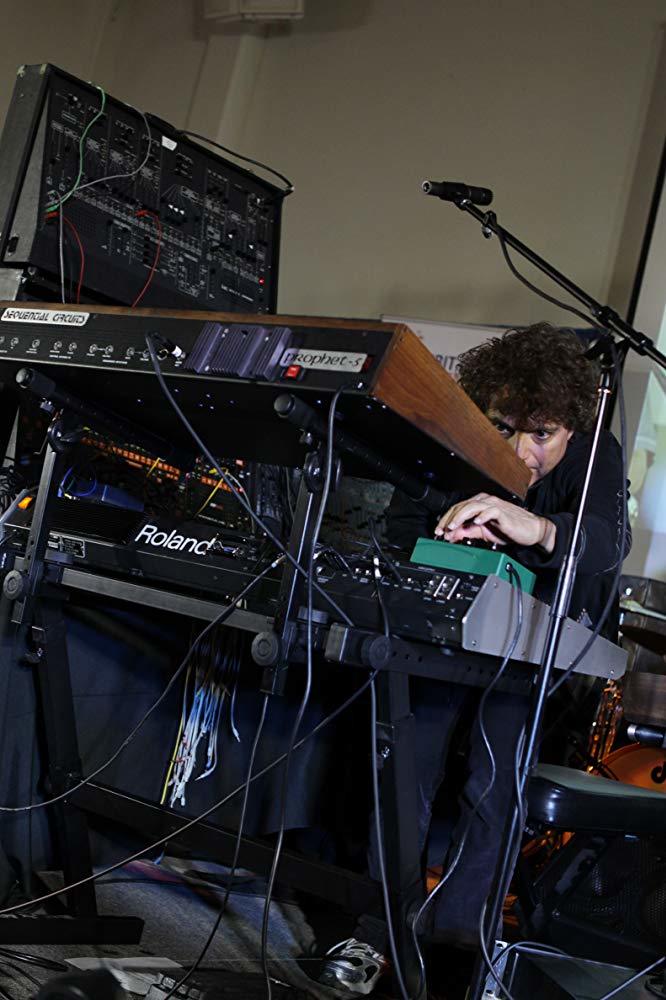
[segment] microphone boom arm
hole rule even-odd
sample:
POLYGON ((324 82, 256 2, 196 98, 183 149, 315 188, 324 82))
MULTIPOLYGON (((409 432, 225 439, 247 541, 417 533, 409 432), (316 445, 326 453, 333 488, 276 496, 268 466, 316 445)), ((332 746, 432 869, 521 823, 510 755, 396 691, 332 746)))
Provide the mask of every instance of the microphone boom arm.
POLYGON ((601 304, 498 223, 496 213, 492 211, 482 212, 468 200, 463 199, 455 203, 460 210, 468 213, 480 223, 485 236, 495 235, 499 237, 508 245, 588 309, 598 324, 618 335, 625 343, 639 354, 649 357, 666 369, 666 357, 648 336, 636 330, 624 320, 610 306, 601 304))

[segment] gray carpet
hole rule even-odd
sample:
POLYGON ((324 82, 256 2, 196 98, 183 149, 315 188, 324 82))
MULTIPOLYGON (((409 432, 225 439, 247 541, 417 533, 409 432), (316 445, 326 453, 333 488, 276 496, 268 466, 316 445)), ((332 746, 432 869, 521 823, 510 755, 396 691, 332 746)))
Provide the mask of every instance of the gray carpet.
MULTIPOLYGON (((224 891, 188 873, 193 869, 223 877, 225 869, 210 863, 185 861, 168 858, 159 867, 149 862, 138 862, 98 882, 98 904, 100 913, 117 916, 133 915, 146 921, 140 946, 3 946, 0 920, 0 947, 60 961, 73 958, 96 958, 107 962, 127 957, 168 959, 187 967, 197 958, 211 931, 224 891)), ((227 910, 201 968, 219 968, 237 971, 261 973, 260 935, 264 901, 257 886, 248 877, 230 897, 227 910)), ((298 905, 283 899, 272 904, 269 940, 270 972, 275 978, 318 1000, 335 1000, 335 992, 314 985, 297 963, 314 945, 313 933, 298 905)), ((582 1000, 595 1000, 627 978, 627 972, 606 967, 579 969, 576 962, 558 963, 543 962, 560 983, 582 1000)), ((22 973, 7 969, 6 958, 0 954, 0 990, 13 1000, 32 1000, 38 987, 22 973)), ((621 1000, 655 1000, 639 981, 620 994, 621 1000)), ((13 964, 44 984, 56 974, 32 965, 22 965, 14 960, 13 964)), ((55 888, 62 882, 57 875, 42 876, 50 887, 55 888)), ((397 1000, 382 992, 381 1000, 397 1000)))
MULTIPOLYGON (((157 867, 148 863, 137 864, 98 883, 98 904, 100 913, 111 915, 131 914, 146 921, 141 946, 5 946, 13 949, 62 961, 76 957, 95 957, 106 959, 134 956, 159 956, 188 966, 197 958, 212 928, 223 893, 186 880, 174 885, 165 880, 178 878, 178 869, 190 868, 192 864, 170 860, 157 867), (163 881, 152 881, 153 876, 163 881)), ((230 896, 227 912, 203 963, 203 967, 222 967, 231 970, 261 972, 260 951, 260 933, 264 901, 262 897, 235 892, 230 896)), ((270 972, 278 979, 295 986, 320 1000, 330 1000, 335 995, 330 991, 313 985, 295 961, 313 945, 313 934, 298 906, 292 903, 274 902, 271 908, 269 943, 270 972)), ((32 998, 37 987, 12 971, 10 977, 0 977, 0 987, 15 1000, 32 998)), ((24 964, 24 969, 43 983, 55 974, 24 964)), ((57 876, 43 876, 53 889, 59 884, 57 876)), ((196 863, 197 869, 217 867, 196 863)), ((0 955, 0 973, 4 960, 0 955)))

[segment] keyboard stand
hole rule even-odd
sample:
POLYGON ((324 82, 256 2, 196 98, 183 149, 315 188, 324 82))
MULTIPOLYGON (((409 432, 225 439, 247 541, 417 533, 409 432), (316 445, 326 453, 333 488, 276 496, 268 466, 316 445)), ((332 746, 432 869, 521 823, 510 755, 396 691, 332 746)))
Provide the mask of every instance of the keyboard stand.
MULTIPOLYGON (((22 572, 15 568, 6 575, 3 588, 4 598, 13 601, 12 624, 19 627, 14 641, 18 657, 33 667, 38 707, 42 715, 48 768, 46 786, 47 798, 62 795, 81 780, 82 774, 74 712, 63 609, 67 594, 60 584, 61 566, 56 562, 46 560, 49 526, 49 511, 66 470, 68 449, 79 438, 79 428, 58 418, 51 423, 22 572)), ((139 943, 144 922, 134 917, 107 917, 98 915, 94 882, 88 882, 63 894, 65 903, 54 903, 55 912, 47 915, 12 915, 0 920, 0 942, 14 944, 45 943, 139 943)), ((65 885, 69 885, 90 877, 93 873, 87 821, 84 815, 67 797, 52 806, 57 842, 65 885)))

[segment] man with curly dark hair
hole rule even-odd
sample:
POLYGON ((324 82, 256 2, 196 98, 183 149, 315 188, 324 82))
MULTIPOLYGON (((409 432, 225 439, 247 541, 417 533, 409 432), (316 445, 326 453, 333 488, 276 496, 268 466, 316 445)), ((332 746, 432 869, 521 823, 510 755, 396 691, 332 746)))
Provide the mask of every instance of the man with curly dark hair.
MULTIPOLYGON (((396 489, 388 509, 388 540, 410 554, 418 536, 435 536, 453 543, 468 540, 506 546, 513 556, 536 574, 535 597, 551 603, 585 479, 597 399, 598 374, 576 334, 541 323, 525 329, 511 330, 461 355, 457 371, 461 385, 531 470, 531 480, 524 506, 485 492, 470 497, 452 493, 438 518, 396 489)), ((435 795, 445 781, 449 814, 458 800, 444 867, 454 857, 463 834, 466 844, 458 866, 436 902, 435 936, 459 947, 477 947, 480 917, 491 887, 498 860, 499 842, 513 797, 515 751, 527 715, 528 697, 496 691, 486 701, 484 727, 495 758, 496 773, 492 789, 477 812, 473 809, 489 783, 491 768, 477 713, 481 691, 465 686, 412 678, 412 704, 415 721, 420 837, 425 850, 435 795), (462 753, 466 757, 462 788, 456 786, 462 753)), ((615 568, 630 550, 630 531, 621 539, 623 470, 619 445, 610 432, 604 432, 584 518, 580 553, 569 615, 589 625, 597 624, 612 587, 615 568)), ((386 930, 381 920, 367 915, 360 917, 353 936, 330 954, 322 980, 348 994, 369 992, 385 964, 386 930)), ((609 638, 617 640, 618 612, 617 602, 602 630, 609 638)), ((370 846, 370 872, 377 876, 375 845, 370 846)))
MULTIPOLYGON (((437 519, 396 490, 388 511, 388 535, 391 542, 410 552, 418 535, 433 535, 453 543, 468 539, 510 546, 514 557, 538 574, 536 596, 550 603, 577 508, 586 469, 597 402, 598 367, 586 358, 582 342, 574 333, 540 323, 521 330, 511 330, 461 355, 458 365, 459 382, 531 470, 531 481, 524 507, 486 493, 470 497, 452 493, 446 508, 437 519)), ((598 460, 583 523, 582 549, 571 604, 570 617, 595 624, 608 598, 617 561, 627 554, 631 534, 621 541, 622 465, 619 444, 610 432, 603 432, 598 460)), ((602 632, 612 640, 617 638, 618 610, 616 605, 604 625, 602 632)))
POLYGON ((592 427, 596 410, 598 367, 585 357, 583 344, 575 333, 554 327, 547 323, 540 323, 523 329, 505 331, 503 336, 493 338, 461 355, 457 366, 458 380, 470 397, 482 411, 487 412, 495 406, 510 414, 521 425, 547 417, 549 421, 579 432, 588 432, 592 427))

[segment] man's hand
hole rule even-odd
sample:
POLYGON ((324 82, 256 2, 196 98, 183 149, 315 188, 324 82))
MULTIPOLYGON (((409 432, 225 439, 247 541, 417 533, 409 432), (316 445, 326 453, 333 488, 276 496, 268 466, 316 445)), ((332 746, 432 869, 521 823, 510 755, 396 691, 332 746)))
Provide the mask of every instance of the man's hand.
POLYGON ((440 519, 435 530, 435 535, 449 542, 458 542, 464 539, 480 540, 501 545, 511 542, 525 546, 539 546, 548 553, 552 552, 555 544, 556 528, 552 521, 529 512, 512 503, 484 493, 480 493, 451 507, 440 519))

